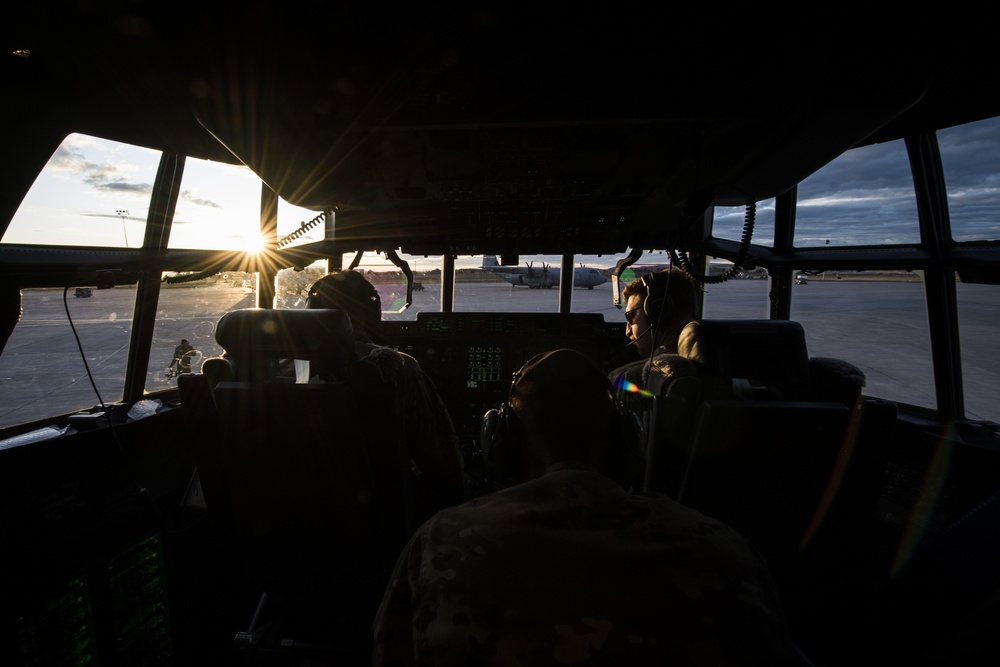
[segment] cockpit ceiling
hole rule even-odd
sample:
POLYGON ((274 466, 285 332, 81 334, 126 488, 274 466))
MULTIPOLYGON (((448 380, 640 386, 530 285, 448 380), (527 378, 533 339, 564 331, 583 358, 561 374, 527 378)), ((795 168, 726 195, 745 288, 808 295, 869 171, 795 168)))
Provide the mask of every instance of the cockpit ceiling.
MULTIPOLYGON (((82 132, 198 157, 245 163, 288 202, 317 211, 334 209, 347 237, 407 242, 414 252, 443 252, 446 238, 456 250, 542 252, 614 252, 640 238, 664 238, 710 204, 733 205, 778 195, 853 145, 942 121, 936 112, 971 113, 952 98, 943 106, 937 88, 943 80, 955 94, 954 65, 966 80, 989 63, 940 60, 934 48, 845 47, 843 32, 828 40, 813 31, 765 48, 741 32, 673 30, 668 38, 647 15, 619 21, 600 12, 591 17, 535 8, 529 15, 506 6, 468 5, 453 13, 440 8, 326 7, 327 3, 242 3, 240 11, 191 5, 192 13, 125 2, 58 14, 48 9, 23 23, 16 38, 32 57, 6 59, 2 71, 19 101, 2 109, 5 140, 34 164, 43 162, 66 133, 82 132)), ((6 163, 3 174, 11 173, 11 197, 25 187, 6 163)), ((18 203, 7 198, 4 214, 18 203)))

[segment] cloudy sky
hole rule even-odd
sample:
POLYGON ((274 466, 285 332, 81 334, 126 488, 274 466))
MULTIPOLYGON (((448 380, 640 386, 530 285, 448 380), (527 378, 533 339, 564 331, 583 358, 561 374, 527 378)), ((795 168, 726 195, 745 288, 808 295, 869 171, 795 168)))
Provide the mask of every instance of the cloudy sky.
MULTIPOLYGON (((899 140, 850 151, 806 179, 799 185, 795 245, 800 248, 824 245, 869 245, 919 242, 911 174, 903 142, 899 140), (873 217, 879 224, 871 225, 873 217)), ((959 241, 1000 240, 1000 117, 966 126, 941 131, 938 136, 946 178, 954 237, 959 241)), ((716 212, 716 236, 739 239, 743 223, 742 208, 716 212)), ((772 245, 766 240, 773 232, 773 200, 759 204, 754 243, 772 245)))
MULTIPOLYGON (((141 244, 145 217, 159 153, 73 134, 59 148, 32 188, 3 238, 3 242, 93 246, 135 247, 141 244)), ((919 242, 912 182, 902 140, 850 151, 799 184, 795 245, 799 247, 910 243, 919 242)), ((255 230, 260 183, 248 169, 188 159, 170 246, 188 248, 254 249, 258 241, 255 230)), ((1000 122, 999 118, 941 131, 939 138, 948 191, 954 238, 959 241, 1000 240, 1000 122)), ((739 240, 743 233, 744 209, 736 207, 716 209, 715 236, 739 240)), ((753 242, 769 246, 773 228, 774 200, 759 201, 753 242)), ((285 235, 317 214, 279 202, 279 235, 285 235)), ((613 266, 618 256, 577 256, 577 263, 598 267, 613 266)), ((481 259, 462 257, 455 262, 459 267, 478 266, 481 259)), ((558 256, 526 257, 520 259, 558 264, 558 256)), ((662 252, 639 261, 667 261, 662 252)), ((323 225, 317 225, 308 238, 320 238, 323 225)), ((433 260, 417 259, 422 268, 433 260)))

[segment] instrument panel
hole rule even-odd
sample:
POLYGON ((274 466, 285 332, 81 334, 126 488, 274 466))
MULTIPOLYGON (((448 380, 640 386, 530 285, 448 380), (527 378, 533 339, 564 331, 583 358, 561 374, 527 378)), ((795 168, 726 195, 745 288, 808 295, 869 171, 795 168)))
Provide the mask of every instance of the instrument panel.
POLYGON ((539 353, 560 348, 570 348, 581 352, 606 372, 631 359, 627 354, 624 323, 606 323, 602 314, 592 313, 491 313, 476 312, 438 313, 420 312, 415 322, 382 322, 382 332, 389 345, 416 358, 432 381, 448 408, 462 446, 478 443, 483 413, 506 402, 513 374, 529 359, 539 353))

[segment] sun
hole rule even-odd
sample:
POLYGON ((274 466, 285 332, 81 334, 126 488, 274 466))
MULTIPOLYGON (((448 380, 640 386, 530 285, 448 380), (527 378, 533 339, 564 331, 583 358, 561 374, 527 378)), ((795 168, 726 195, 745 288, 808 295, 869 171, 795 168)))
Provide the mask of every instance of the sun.
POLYGON ((265 246, 265 240, 260 234, 250 234, 241 237, 241 244, 243 252, 256 254, 262 252, 265 246))

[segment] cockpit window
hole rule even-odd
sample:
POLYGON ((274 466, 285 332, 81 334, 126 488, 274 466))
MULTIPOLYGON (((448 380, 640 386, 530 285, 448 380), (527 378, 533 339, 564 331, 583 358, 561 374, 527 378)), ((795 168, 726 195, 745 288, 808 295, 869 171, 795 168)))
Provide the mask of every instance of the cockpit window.
POLYGON ((715 238, 739 241, 745 238, 748 232, 752 244, 764 247, 773 247, 774 237, 775 199, 771 198, 756 203, 753 212, 752 220, 753 224, 752 229, 748 228, 748 210, 746 206, 719 206, 714 208, 712 219, 712 234, 715 238))
POLYGON ((186 161, 168 246, 173 248, 258 252, 262 247, 260 227, 261 181, 249 168, 187 157, 186 161))
MULTIPOLYGON (((413 256, 397 250, 399 258, 405 262, 412 275, 412 290, 407 307, 407 281, 401 268, 394 265, 383 253, 364 252, 359 260, 353 252, 334 259, 332 266, 349 266, 358 260, 355 270, 363 273, 379 292, 385 321, 413 321, 419 312, 525 312, 554 313, 559 311, 559 286, 562 279, 561 257, 554 255, 521 256, 516 259, 489 255, 458 255, 454 261, 454 293, 449 304, 442 304, 442 285, 443 255, 413 256)), ((608 322, 621 322, 622 312, 613 302, 611 272, 623 255, 581 255, 574 258, 572 295, 570 312, 601 313, 608 322)), ((303 308, 308 287, 325 272, 323 262, 317 262, 304 270, 284 269, 278 273, 275 291, 277 308, 303 308)), ((664 252, 645 253, 635 265, 624 270, 619 283, 623 286, 640 274, 669 267, 669 256, 664 252)))
MULTIPOLYGON (((36 179, 3 236, 2 243, 93 247, 138 248, 143 244, 152 191, 161 152, 80 134, 71 134, 64 140, 36 179)), ((260 179, 246 167, 189 158, 185 162, 183 178, 168 246, 172 248, 255 251, 260 249, 260 179)))
MULTIPOLYGON (((959 243, 995 243, 1000 241, 1000 169, 996 158, 1000 153, 1000 117, 941 130, 937 134, 944 173, 952 238, 959 243)), ((1000 375, 994 355, 981 353, 994 347, 995 331, 989 324, 995 312, 999 287, 988 280, 970 284, 961 280, 961 272, 956 283, 965 410, 967 418, 1000 421, 1000 407, 994 399, 1000 389, 1000 375)))
POLYGON ((958 242, 1000 241, 1000 175, 996 158, 1000 153, 1000 117, 941 130, 937 134, 942 164, 946 177, 946 183, 952 238, 958 242))
POLYGON ((296 206, 279 197, 278 201, 277 222, 277 237, 279 248, 291 248, 311 242, 323 241, 327 227, 326 214, 322 211, 318 212, 296 206))
POLYGON ((20 244, 128 248, 137 248, 142 246, 152 189, 161 154, 156 151, 80 134, 71 134, 62 142, 38 176, 22 202, 0 242, 7 244, 20 244))
POLYGON ((920 238, 913 182, 905 144, 902 139, 853 149, 846 152, 802 181, 798 186, 795 225, 794 245, 799 248, 836 246, 892 245, 918 243, 920 238))
POLYGON ((27 288, 22 290, 22 314, 0 357, 0 428, 117 402, 122 398, 136 290, 132 285, 99 290, 88 288, 27 288))

